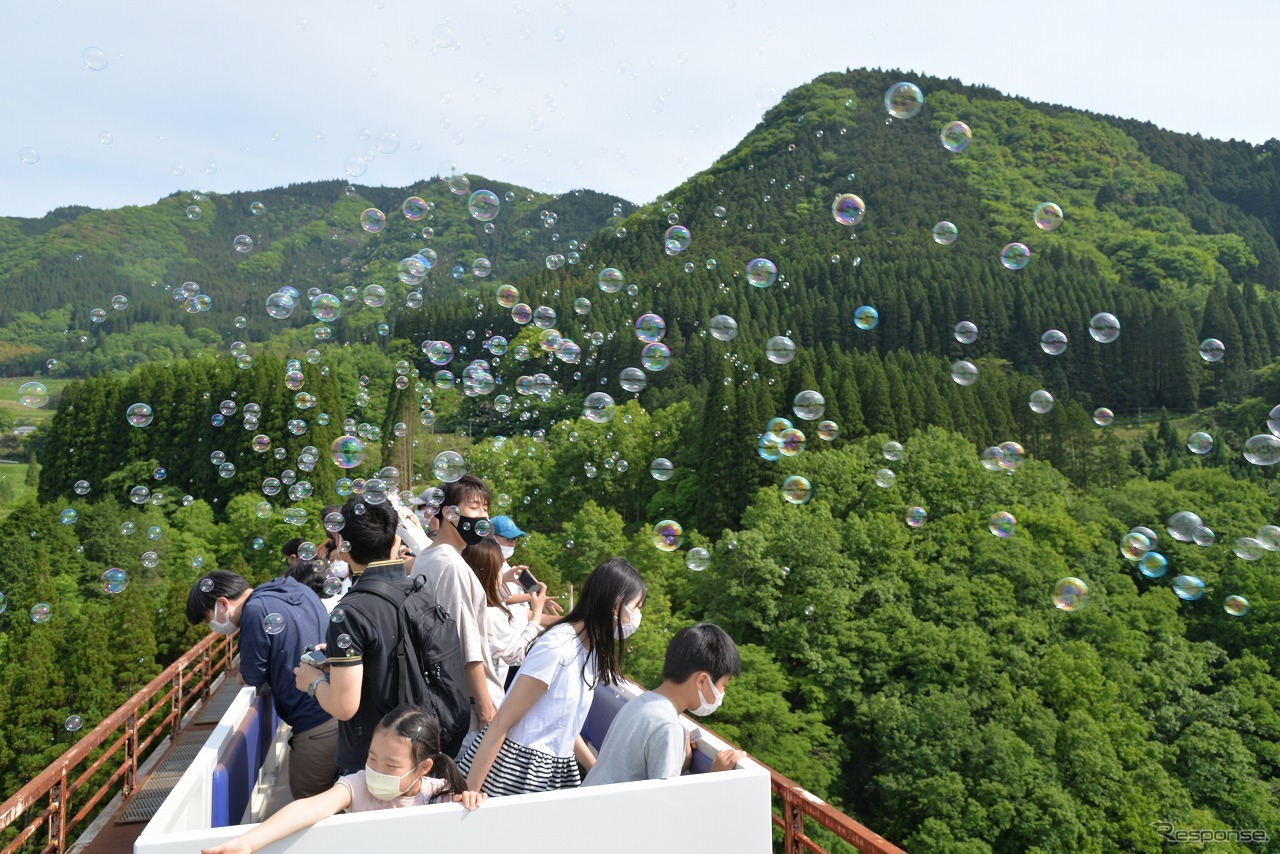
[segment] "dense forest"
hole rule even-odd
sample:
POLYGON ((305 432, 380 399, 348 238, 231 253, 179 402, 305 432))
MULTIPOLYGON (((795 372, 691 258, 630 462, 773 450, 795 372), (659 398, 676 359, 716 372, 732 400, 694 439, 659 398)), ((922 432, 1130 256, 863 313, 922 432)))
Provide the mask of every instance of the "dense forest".
POLYGON ((1141 123, 1014 99, 952 80, 913 79, 925 96, 917 116, 888 115, 883 98, 901 74, 857 71, 827 74, 792 92, 712 167, 645 207, 584 190, 552 198, 476 176, 446 176, 403 189, 314 184, 236 195, 178 194, 142 209, 57 211, 40 220, 0 219, 0 372, 71 379, 32 445, 39 453, 38 497, 5 509, 0 577, 0 790, 12 792, 77 737, 63 722, 74 713, 89 727, 201 635, 181 617, 188 586, 215 566, 264 580, 279 571, 278 546, 293 535, 320 539, 319 509, 384 474, 416 492, 435 482, 435 455, 455 450, 494 487, 494 507, 532 532, 519 557, 561 592, 609 555, 627 555, 651 587, 627 669, 639 683, 656 683, 667 636, 696 619, 717 621, 743 645, 744 671, 709 726, 909 850, 955 852, 1159 851, 1166 845, 1153 826, 1280 831, 1280 659, 1275 474, 1241 455, 1246 438, 1280 426, 1268 413, 1280 399, 1280 149, 1173 134, 1141 123), (331 462, 329 445, 344 434, 361 440, 364 462, 345 471, 331 462), (842 194, 857 194, 865 214, 849 226, 832 213, 842 194), (938 135, 954 120, 972 129, 968 146, 943 146, 938 135), (123 592, 105 591, 100 577, 113 567, 129 573, 123 592), (1030 249, 1022 270, 1000 263, 1008 243, 1030 249), (677 551, 653 533, 658 523, 682 529, 677 551), (1167 521, 1182 510, 1200 514, 1190 535, 1167 521), (1100 313, 1118 317, 1119 335, 1093 334, 1100 313), (132 425, 125 412, 138 401, 151 408, 148 424, 132 425), (1061 207, 1061 225, 1032 216, 1045 201, 1061 207), (1136 525, 1150 530, 1144 547, 1124 539, 1136 525), (270 312, 286 291, 297 310, 270 312))

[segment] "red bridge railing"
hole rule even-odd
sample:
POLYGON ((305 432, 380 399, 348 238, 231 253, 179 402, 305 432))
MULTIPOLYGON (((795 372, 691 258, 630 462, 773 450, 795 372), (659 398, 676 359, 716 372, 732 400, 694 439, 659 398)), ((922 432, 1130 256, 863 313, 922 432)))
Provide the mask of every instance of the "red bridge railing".
POLYGON ((45 827, 47 840, 40 854, 62 854, 75 831, 121 783, 126 796, 132 792, 137 782, 138 766, 153 745, 166 734, 176 735, 182 717, 197 699, 205 698, 214 679, 227 668, 234 654, 230 639, 211 632, 0 806, 0 833, 28 817, 30 822, 1 850, 0 854, 15 854, 45 827), (79 794, 92 788, 94 775, 108 766, 115 766, 109 776, 68 816, 79 794), (27 815, 47 797, 47 805, 33 816, 27 815), (92 759, 94 753, 105 746, 105 750, 92 759))
POLYGON ((809 818, 864 854, 907 854, 903 850, 812 794, 780 773, 752 757, 753 761, 770 771, 772 792, 776 799, 775 810, 771 817, 774 824, 784 829, 784 854, 800 854, 805 851, 827 854, 825 850, 805 833, 805 818, 809 818))

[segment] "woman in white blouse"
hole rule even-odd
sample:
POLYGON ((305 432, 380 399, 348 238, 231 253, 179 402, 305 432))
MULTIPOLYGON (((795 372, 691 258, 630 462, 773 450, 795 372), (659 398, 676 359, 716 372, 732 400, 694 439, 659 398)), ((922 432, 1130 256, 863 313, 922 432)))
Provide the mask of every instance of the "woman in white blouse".
MULTIPOLYGON (((504 558, 498 544, 490 538, 463 549, 462 556, 479 580, 486 594, 488 614, 488 645, 499 685, 505 685, 509 668, 522 662, 528 649, 539 633, 543 611, 547 600, 545 583, 538 582, 538 587, 530 593, 528 607, 508 607, 501 595, 504 558)), ((491 682, 490 689, 495 707, 500 705, 504 694, 491 682)))

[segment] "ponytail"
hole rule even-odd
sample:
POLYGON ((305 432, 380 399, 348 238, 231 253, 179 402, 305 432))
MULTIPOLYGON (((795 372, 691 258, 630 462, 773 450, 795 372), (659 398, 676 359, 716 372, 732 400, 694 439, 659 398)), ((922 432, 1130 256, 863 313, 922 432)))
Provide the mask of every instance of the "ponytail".
POLYGON ((433 798, 443 798, 450 795, 460 795, 467 790, 467 783, 465 778, 452 757, 440 750, 433 758, 433 765, 429 776, 444 780, 446 784, 433 798))

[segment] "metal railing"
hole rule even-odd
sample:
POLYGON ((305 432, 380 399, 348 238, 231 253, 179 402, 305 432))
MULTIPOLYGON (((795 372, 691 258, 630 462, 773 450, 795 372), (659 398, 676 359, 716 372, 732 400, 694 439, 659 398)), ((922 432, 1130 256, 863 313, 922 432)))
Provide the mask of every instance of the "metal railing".
POLYGON ((183 716, 198 698, 206 698, 214 678, 225 670, 234 656, 230 638, 211 633, 189 650, 0 806, 0 832, 16 824, 47 795, 48 803, 0 853, 14 854, 46 826, 47 840, 41 854, 60 854, 66 850, 67 841, 104 798, 114 794, 120 780, 126 797, 136 787, 138 767, 152 745, 165 735, 176 735, 183 716), (69 813, 80 790, 89 788, 95 774, 118 759, 115 769, 69 817, 69 813), (91 760, 94 752, 105 745, 105 750, 91 760))
POLYGON ((784 829, 784 854, 799 854, 804 851, 827 854, 825 850, 805 833, 805 817, 811 818, 826 829, 864 854, 907 854, 903 850, 825 802, 753 756, 752 760, 770 771, 772 794, 780 800, 780 813, 774 812, 771 816, 773 824, 784 829))

